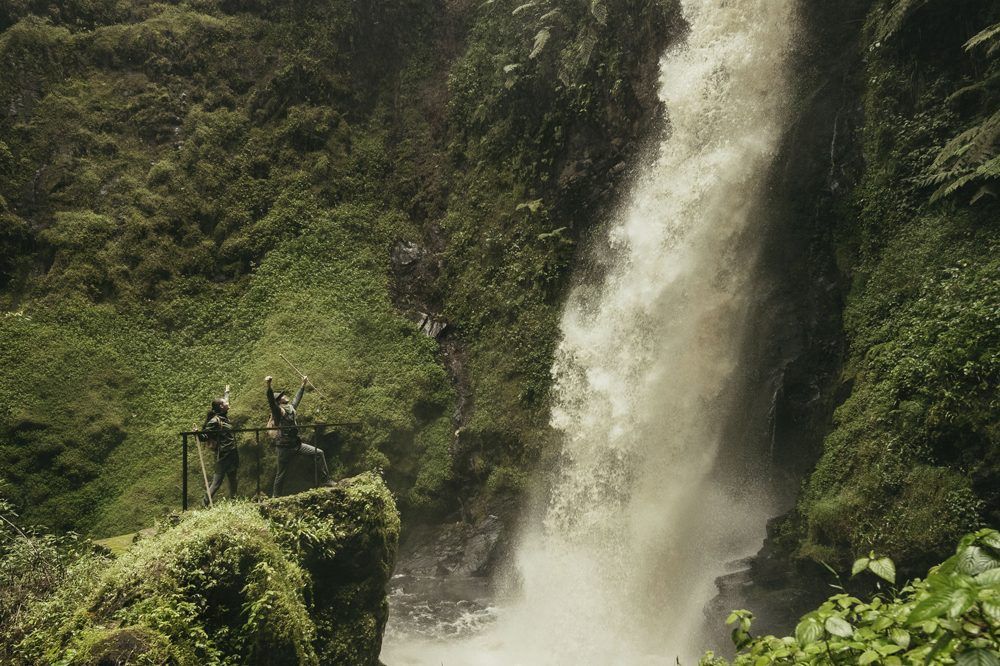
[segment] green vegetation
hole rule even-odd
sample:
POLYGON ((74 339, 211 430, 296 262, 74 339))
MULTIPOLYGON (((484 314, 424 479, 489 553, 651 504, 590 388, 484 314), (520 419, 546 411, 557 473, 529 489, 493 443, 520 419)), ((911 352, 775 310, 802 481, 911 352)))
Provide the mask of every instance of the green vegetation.
POLYGON ((879 2, 870 14, 863 80, 865 121, 861 135, 864 165, 859 185, 849 196, 849 212, 838 232, 842 269, 852 278, 843 319, 850 349, 844 373, 851 394, 838 409, 821 458, 799 499, 798 514, 785 528, 799 555, 847 566, 853 558, 874 548, 914 573, 937 561, 963 533, 1000 521, 1000 405, 997 388, 1000 383, 1000 241, 995 223, 1000 209, 988 170, 998 157, 994 116, 998 94, 997 61, 988 54, 995 37, 977 32, 1000 21, 995 3, 879 2))
MULTIPOLYGON (((779 638, 772 636, 754 637, 750 635, 752 613, 737 610, 726 621, 734 626, 733 637, 739 652, 731 664, 743 666, 765 666, 771 664, 862 665, 875 663, 890 666, 937 664, 957 664, 961 666, 996 666, 1000 652, 1000 531, 985 529, 964 537, 959 543, 956 554, 931 570, 927 577, 876 595, 868 602, 844 593, 835 595, 799 621, 793 636, 779 638)), ((895 584, 895 570, 888 558, 867 557, 854 562, 853 575, 869 570, 891 584, 895 584)), ((702 666, 726 666, 730 663, 709 653, 701 661, 702 666)))
MULTIPOLYGON (((430 518, 456 509, 456 494, 476 510, 517 494, 522 473, 545 443, 550 359, 555 344, 557 311, 576 240, 614 196, 613 185, 658 115, 654 95, 657 58, 676 21, 674 3, 660 0, 614 0, 556 8, 522 8, 507 0, 477 5, 393 1, 372 6, 339 0, 309 0, 290 7, 271 2, 217 0, 141 3, 101 0, 52 4, 25 0, 0 8, 0 337, 0 357, 8 379, 0 390, 0 490, 30 522, 102 535, 133 531, 178 504, 178 432, 198 423, 225 382, 233 385, 233 416, 239 426, 264 424, 263 375, 274 374, 279 387, 298 381, 277 355, 282 352, 308 373, 327 398, 307 395, 302 414, 312 421, 360 421, 361 428, 337 433, 332 460, 339 476, 381 467, 405 514, 430 518), (448 319, 454 364, 443 365, 438 344, 417 331, 418 311, 448 319), (409 275, 398 272, 390 257, 400 242, 414 243, 423 253, 409 275)), ((241 487, 252 488, 252 451, 245 450, 241 487)), ((265 452, 265 486, 272 458, 265 452)))
MULTIPOLYGON (((331 436, 329 460, 337 477, 380 468, 407 519, 432 520, 462 509, 478 517, 516 500, 549 447, 550 368, 570 266, 595 222, 614 205, 649 133, 664 121, 655 93, 659 55, 683 28, 675 0, 408 2, 213 0, 136 3, 120 0, 14 1, 0 9, 0 356, 6 379, 0 386, 0 493, 33 525, 105 535, 135 531, 179 504, 178 432, 198 424, 225 383, 233 385, 233 419, 239 427, 264 424, 262 376, 274 373, 280 389, 298 382, 278 354, 290 357, 325 393, 307 395, 301 414, 305 420, 360 422, 331 436), (441 341, 426 337, 417 326, 423 312, 450 324, 441 341), (415 248, 405 263, 397 257, 400 247, 415 248)), ((880 0, 871 5, 857 86, 864 110, 858 183, 842 200, 834 248, 850 287, 845 306, 844 401, 782 538, 788 552, 844 566, 872 549, 893 559, 903 571, 924 570, 965 533, 1000 521, 1000 312, 997 179, 999 9, 990 1, 880 0)), ((252 489, 253 451, 244 440, 241 488, 252 489)), ((263 480, 266 486, 274 462, 265 450, 263 480)))
POLYGON ((5 524, 0 543, 0 577, 4 598, 0 620, 0 660, 13 664, 175 663, 180 664, 377 664, 387 612, 384 589, 392 571, 400 524, 392 497, 378 476, 366 474, 326 488, 260 504, 232 502, 214 509, 188 515, 174 527, 162 526, 157 534, 141 539, 117 559, 87 548, 78 539, 23 534, 5 524), (7 598, 17 589, 20 598, 7 598))

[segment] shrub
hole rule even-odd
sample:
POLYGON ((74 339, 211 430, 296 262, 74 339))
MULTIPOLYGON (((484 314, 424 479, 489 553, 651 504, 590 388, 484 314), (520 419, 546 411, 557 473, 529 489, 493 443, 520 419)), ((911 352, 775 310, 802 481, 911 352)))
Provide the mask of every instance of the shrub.
MULTIPOLYGON (((796 627, 793 637, 751 636, 752 613, 738 610, 729 616, 726 623, 734 625, 733 639, 739 651, 732 663, 707 653, 700 663, 704 666, 766 666, 772 664, 861 665, 874 663, 890 666, 955 663, 964 666, 997 664, 1000 651, 1000 531, 984 529, 960 539, 955 555, 932 569, 926 577, 878 594, 868 602, 846 594, 833 595, 816 610, 804 616, 796 627)), ((852 573, 871 572, 891 585, 895 583, 896 572, 891 560, 870 555, 856 561, 852 573)))

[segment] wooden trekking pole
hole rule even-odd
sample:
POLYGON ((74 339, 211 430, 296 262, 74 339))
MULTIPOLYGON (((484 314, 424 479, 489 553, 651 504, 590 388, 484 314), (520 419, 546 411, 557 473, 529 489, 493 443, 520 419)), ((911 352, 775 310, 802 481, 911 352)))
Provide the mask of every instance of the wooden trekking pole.
MULTIPOLYGON (((284 361, 302 378, 308 377, 303 373, 287 359, 284 355, 279 353, 279 357, 284 361)), ((313 384, 311 380, 307 380, 307 384, 312 387, 312 388, 321 398, 326 399, 326 396, 313 384)))
POLYGON ((205 466, 203 458, 201 442, 199 436, 196 434, 194 438, 197 446, 200 465, 206 492, 206 496, 208 499, 208 503, 210 508, 214 506, 212 496, 205 466))

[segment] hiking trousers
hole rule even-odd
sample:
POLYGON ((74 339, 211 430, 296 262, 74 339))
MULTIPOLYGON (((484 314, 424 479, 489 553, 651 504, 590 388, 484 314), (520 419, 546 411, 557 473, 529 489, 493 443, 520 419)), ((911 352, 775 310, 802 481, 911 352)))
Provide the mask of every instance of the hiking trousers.
POLYGON ((307 456, 311 458, 314 466, 317 484, 322 485, 330 479, 324 452, 318 448, 301 442, 297 447, 276 447, 277 457, 277 468, 274 480, 272 496, 277 497, 282 495, 287 468, 293 458, 299 456, 307 456))
POLYGON ((214 475, 207 494, 203 499, 203 506, 209 506, 209 497, 214 498, 215 494, 221 486, 224 479, 228 479, 229 495, 230 498, 235 498, 237 491, 237 475, 239 464, 239 458, 238 451, 234 448, 227 452, 220 455, 216 461, 214 475))

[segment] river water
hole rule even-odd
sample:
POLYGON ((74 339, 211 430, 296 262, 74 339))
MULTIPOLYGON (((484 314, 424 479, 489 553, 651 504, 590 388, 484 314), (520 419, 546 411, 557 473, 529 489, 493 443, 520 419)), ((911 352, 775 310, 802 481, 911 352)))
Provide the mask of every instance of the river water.
POLYGON ((731 389, 753 304, 755 252, 760 240, 762 191, 789 115, 788 59, 796 31, 796 0, 682 0, 690 33, 662 57, 660 91, 670 120, 656 160, 640 174, 630 198, 579 271, 590 272, 569 295, 561 323, 563 338, 552 370, 555 382, 552 426, 563 434, 563 448, 545 508, 520 537, 514 565, 520 580, 515 594, 495 600, 484 587, 449 592, 429 581, 395 581, 393 611, 381 658, 389 666, 421 664, 468 666, 545 666, 694 663, 707 644, 703 609, 727 563, 750 554, 761 544, 766 519, 776 511, 764 484, 728 482, 717 461, 732 424, 744 408, 731 389))

